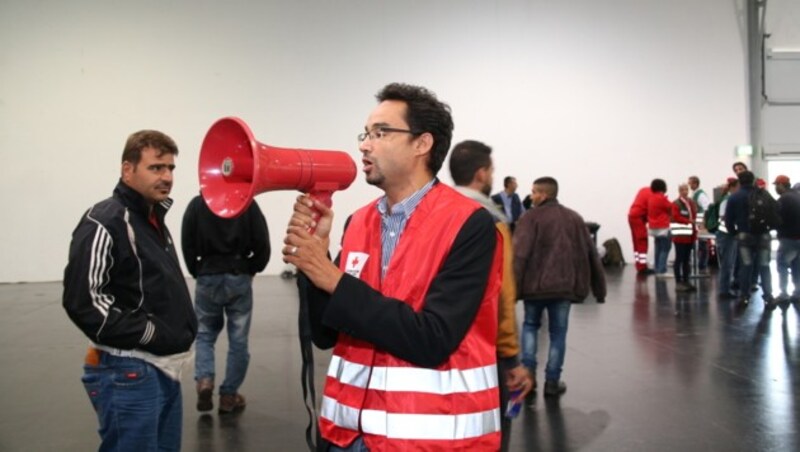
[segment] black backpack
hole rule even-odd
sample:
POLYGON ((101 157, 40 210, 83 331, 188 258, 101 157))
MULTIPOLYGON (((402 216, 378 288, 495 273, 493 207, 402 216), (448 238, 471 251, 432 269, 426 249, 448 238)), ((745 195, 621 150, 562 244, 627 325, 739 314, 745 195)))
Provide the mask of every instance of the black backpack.
POLYGON ((762 188, 755 187, 749 195, 748 200, 748 225, 752 234, 763 234, 775 229, 781 225, 782 221, 779 213, 777 201, 772 197, 768 191, 762 188))

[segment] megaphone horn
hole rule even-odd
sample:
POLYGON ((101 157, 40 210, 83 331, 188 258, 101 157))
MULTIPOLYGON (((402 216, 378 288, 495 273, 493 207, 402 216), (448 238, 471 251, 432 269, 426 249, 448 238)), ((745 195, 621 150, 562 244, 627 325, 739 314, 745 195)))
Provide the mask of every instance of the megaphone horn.
POLYGON ((294 149, 274 147, 258 142, 245 122, 235 117, 226 117, 215 122, 207 132, 201 148, 199 162, 199 175, 201 194, 212 212, 223 218, 233 218, 244 212, 257 194, 268 191, 283 190, 300 190, 323 202, 330 207, 332 192, 348 188, 356 177, 356 164, 346 152, 338 151, 294 149))

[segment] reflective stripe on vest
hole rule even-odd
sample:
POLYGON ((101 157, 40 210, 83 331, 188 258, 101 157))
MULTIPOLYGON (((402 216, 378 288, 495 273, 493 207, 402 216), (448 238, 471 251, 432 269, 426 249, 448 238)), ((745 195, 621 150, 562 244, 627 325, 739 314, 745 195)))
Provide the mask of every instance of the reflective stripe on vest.
POLYGON ((693 228, 691 224, 677 223, 670 223, 670 233, 674 236, 693 236, 693 228))
POLYGON ((390 413, 383 411, 366 409, 361 410, 344 405, 329 397, 323 397, 321 416, 330 420, 338 425, 357 430, 360 412, 361 416, 361 428, 364 433, 378 435, 396 439, 441 440, 458 440, 482 436, 488 433, 500 431, 500 412, 499 408, 476 413, 459 414, 451 415, 390 413))
POLYGON ((439 371, 434 369, 414 367, 372 367, 351 362, 334 355, 331 360, 328 372, 328 376, 348 385, 364 388, 368 384, 370 389, 392 392, 418 392, 436 394, 449 394, 465 392, 477 392, 498 387, 496 364, 470 369, 452 369, 439 371), (370 369, 372 369, 372 375, 370 379, 370 369))

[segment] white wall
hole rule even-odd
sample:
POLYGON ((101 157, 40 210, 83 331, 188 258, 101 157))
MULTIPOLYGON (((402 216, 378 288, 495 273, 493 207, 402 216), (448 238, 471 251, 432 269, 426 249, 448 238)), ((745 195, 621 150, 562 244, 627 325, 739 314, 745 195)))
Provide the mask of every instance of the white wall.
MULTIPOLYGON (((601 225, 600 238, 619 237, 630 257, 626 211, 637 189, 657 176, 667 180, 672 195, 689 174, 698 174, 707 187, 729 175, 735 144, 747 143, 746 82, 742 14, 731 0, 498 1, 473 0, 323 1, 112 1, 0 0, 0 202, 5 207, 0 228, 0 282, 60 280, 72 229, 87 206, 109 195, 117 179, 121 151, 127 134, 143 128, 158 128, 175 138, 181 150, 173 195, 177 203, 167 222, 177 238, 185 205, 198 190, 196 167, 199 146, 209 126, 220 117, 236 114, 249 122, 259 140, 278 146, 346 150, 359 161, 355 139, 374 103, 373 93, 390 81, 427 85, 454 108, 455 140, 480 139, 494 147, 498 191, 503 175, 516 175, 523 196, 534 178, 549 174, 561 182, 561 201, 601 225)), ((266 272, 278 274, 284 267, 278 252, 295 193, 275 192, 258 196, 272 232, 273 257, 266 272)), ((349 211, 380 194, 359 176, 350 190, 333 196, 340 223, 349 211)), ((446 165, 440 176, 450 183, 446 165)))

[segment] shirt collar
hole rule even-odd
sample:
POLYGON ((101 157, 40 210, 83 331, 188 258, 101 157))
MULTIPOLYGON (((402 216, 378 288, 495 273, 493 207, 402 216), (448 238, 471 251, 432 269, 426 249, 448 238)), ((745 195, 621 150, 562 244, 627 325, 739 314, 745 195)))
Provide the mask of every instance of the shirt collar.
MULTIPOLYGON (((413 212, 416 208, 423 197, 430 191, 434 184, 438 182, 438 178, 434 178, 427 183, 419 190, 393 206, 391 214, 394 215, 402 215, 406 218, 410 217, 413 212)), ((377 208, 381 216, 389 215, 389 210, 387 197, 385 195, 378 201, 377 208)))

